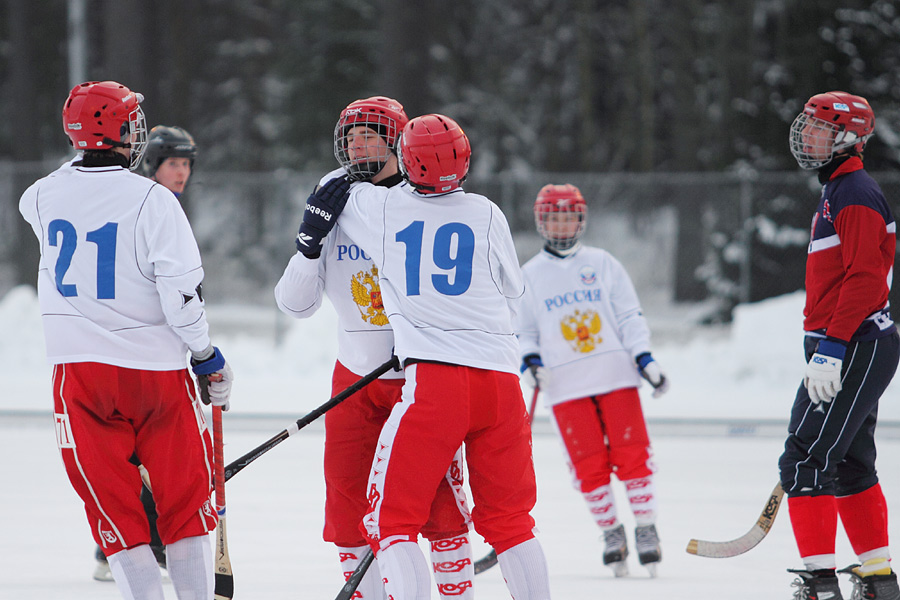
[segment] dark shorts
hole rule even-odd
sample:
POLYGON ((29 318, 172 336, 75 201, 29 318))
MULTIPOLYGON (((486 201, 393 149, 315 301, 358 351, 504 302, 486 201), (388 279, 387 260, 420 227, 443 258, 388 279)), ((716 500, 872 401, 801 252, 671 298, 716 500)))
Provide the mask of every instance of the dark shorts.
MULTIPOLYGON (((895 374, 900 356, 900 337, 895 329, 892 334, 875 340, 849 343, 843 364, 841 390, 831 403, 812 404, 804 384, 800 385, 793 405, 784 452, 778 461, 782 485, 789 496, 826 495, 846 496, 864 491, 878 482, 875 466, 876 450, 874 437, 879 399, 895 374)), ((805 345, 807 360, 814 354, 817 338, 806 338, 805 345)))

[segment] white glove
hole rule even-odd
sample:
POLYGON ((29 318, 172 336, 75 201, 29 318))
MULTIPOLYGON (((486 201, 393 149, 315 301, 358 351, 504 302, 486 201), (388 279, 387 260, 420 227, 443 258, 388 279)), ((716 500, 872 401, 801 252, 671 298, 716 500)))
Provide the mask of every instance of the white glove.
POLYGON ((230 408, 230 397, 233 375, 231 370, 218 348, 211 346, 200 352, 192 352, 191 365, 197 380, 201 399, 204 404, 211 404, 222 407, 225 412, 230 408))
POLYGON ((636 362, 640 374, 654 389, 652 396, 657 398, 664 394, 669 388, 669 381, 663 373, 657 361, 652 357, 650 353, 643 353, 634 358, 636 362))
POLYGON ((222 407, 223 412, 230 410, 230 397, 233 379, 233 373, 227 362, 221 370, 208 376, 208 391, 211 405, 222 407))
POLYGON ((811 358, 807 366, 804 380, 804 384, 808 391, 811 401, 816 404, 823 402, 831 402, 842 388, 841 379, 842 359, 816 352, 811 358))
POLYGON ((550 373, 548 369, 544 367, 540 355, 536 354, 530 354, 523 357, 523 361, 521 369, 524 381, 529 387, 546 390, 550 380, 550 373))
POLYGON ((546 390, 551 376, 549 370, 543 366, 529 366, 523 374, 526 384, 530 387, 546 390))

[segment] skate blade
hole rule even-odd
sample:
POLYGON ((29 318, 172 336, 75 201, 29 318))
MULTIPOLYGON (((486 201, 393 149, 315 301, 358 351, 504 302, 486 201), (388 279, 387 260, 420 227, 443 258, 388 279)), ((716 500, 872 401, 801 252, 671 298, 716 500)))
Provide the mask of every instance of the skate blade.
POLYGON ((658 563, 648 563, 643 566, 648 570, 650 578, 656 579, 658 574, 657 569, 658 563))
POLYGON ((628 576, 629 572, 628 567, 626 562, 622 561, 623 562, 617 562, 609 563, 607 566, 611 568, 616 578, 624 577, 628 576))

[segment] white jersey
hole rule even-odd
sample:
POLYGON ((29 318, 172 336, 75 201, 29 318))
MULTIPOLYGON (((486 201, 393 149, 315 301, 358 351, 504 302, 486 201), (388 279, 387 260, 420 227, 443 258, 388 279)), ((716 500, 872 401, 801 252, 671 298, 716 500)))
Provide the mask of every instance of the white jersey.
POLYGON ((338 223, 348 235, 366 249, 377 265, 381 265, 380 280, 385 309, 394 331, 396 353, 401 360, 420 359, 513 373, 518 373, 519 351, 513 328, 511 304, 523 294, 523 280, 506 218, 497 206, 485 197, 458 190, 443 195, 420 195, 406 183, 388 189, 366 183, 352 185, 349 199, 338 223))
POLYGON ((186 216, 173 194, 161 185, 118 166, 84 168, 69 163, 30 186, 21 197, 19 210, 39 239, 41 256, 38 275, 38 289, 49 363, 96 362, 145 370, 175 370, 187 367, 186 350, 202 351, 210 345, 203 301, 198 289, 203 277, 199 251, 186 216))
POLYGON ((539 354, 552 375, 543 395, 548 406, 570 400, 640 385, 641 379, 634 360, 637 355, 650 351, 650 333, 631 280, 622 264, 606 251, 598 248, 582 246, 563 259, 544 250, 523 265, 526 289, 518 317, 518 331, 522 355, 539 354))
MULTIPOLYGON (((338 360, 350 371, 362 377, 390 359, 394 343, 392 331, 382 303, 378 268, 367 253, 349 237, 338 224, 325 238, 320 258, 310 259, 299 252, 291 259, 275 289, 276 302, 281 312, 297 318, 311 317, 320 308, 324 292, 334 306, 338 317, 338 360)), ((347 174, 342 168, 323 176, 320 184, 347 174)), ((391 370, 381 378, 403 378, 403 373, 391 370)))

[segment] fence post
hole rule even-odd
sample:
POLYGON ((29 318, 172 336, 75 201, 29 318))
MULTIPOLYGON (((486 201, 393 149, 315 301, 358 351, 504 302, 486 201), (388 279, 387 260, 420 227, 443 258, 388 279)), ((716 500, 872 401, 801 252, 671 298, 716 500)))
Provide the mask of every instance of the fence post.
POLYGON ((744 164, 738 171, 738 176, 740 180, 740 211, 741 223, 740 236, 742 248, 742 255, 739 274, 739 303, 749 303, 751 298, 752 278, 752 250, 755 227, 753 216, 753 183, 757 176, 756 171, 744 164))

